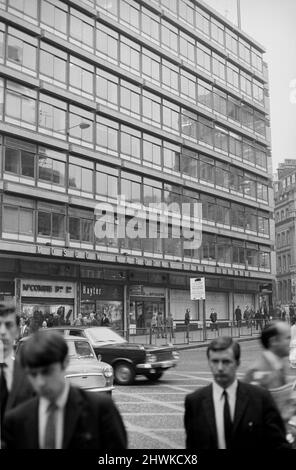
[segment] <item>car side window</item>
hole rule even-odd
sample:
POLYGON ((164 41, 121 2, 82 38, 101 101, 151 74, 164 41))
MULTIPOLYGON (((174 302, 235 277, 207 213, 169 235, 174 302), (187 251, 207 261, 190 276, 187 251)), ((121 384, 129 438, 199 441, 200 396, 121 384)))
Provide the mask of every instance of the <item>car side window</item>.
POLYGON ((73 336, 77 336, 80 337, 80 336, 84 336, 82 332, 78 330, 69 330, 69 334, 73 336))

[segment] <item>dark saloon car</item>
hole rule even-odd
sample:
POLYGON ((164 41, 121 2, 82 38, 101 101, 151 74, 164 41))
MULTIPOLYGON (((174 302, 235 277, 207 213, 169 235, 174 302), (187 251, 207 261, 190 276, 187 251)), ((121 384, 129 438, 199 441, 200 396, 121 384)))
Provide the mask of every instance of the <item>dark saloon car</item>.
POLYGON ((62 326, 53 329, 62 331, 66 335, 84 336, 88 338, 96 354, 100 356, 103 361, 113 366, 115 382, 120 385, 132 384, 136 375, 144 375, 150 380, 155 381, 160 378, 165 370, 176 366, 179 356, 178 352, 172 346, 159 346, 145 345, 127 342, 124 338, 110 328, 104 327, 62 326))

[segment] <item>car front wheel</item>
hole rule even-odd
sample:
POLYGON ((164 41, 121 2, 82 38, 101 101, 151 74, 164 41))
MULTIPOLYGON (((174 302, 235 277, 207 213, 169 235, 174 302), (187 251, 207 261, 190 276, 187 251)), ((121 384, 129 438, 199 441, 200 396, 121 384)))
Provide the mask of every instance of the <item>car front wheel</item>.
POLYGON ((156 372, 154 373, 147 373, 146 376, 150 381, 156 381, 160 379, 162 377, 163 373, 164 372, 156 372))
POLYGON ((133 383, 135 375, 134 369, 133 369, 132 365, 129 364, 125 362, 119 362, 121 363, 117 363, 114 367, 114 376, 115 382, 119 385, 129 385, 129 384, 133 383))

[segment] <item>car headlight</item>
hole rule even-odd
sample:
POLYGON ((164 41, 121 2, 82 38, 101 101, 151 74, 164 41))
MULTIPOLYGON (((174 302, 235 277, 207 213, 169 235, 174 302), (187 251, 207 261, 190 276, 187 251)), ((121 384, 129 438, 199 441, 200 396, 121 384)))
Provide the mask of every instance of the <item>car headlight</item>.
POLYGON ((106 378, 109 378, 113 376, 113 368, 110 366, 106 366, 105 368, 104 366, 103 373, 106 378))
POLYGON ((146 361, 149 363, 153 363, 157 361, 157 359, 156 355, 149 353, 147 353, 146 357, 146 361))
POLYGON ((176 351, 172 351, 172 355, 174 359, 178 360, 179 358, 179 353, 176 351))

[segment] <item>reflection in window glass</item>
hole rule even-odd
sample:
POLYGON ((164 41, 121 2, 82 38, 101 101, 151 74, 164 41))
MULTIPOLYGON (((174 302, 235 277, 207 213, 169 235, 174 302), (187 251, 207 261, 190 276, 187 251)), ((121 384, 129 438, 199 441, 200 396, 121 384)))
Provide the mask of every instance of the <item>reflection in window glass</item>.
POLYGON ((7 62, 14 67, 17 67, 24 71, 35 72, 36 70, 36 46, 32 44, 34 40, 30 36, 20 32, 12 28, 9 28, 9 33, 7 37, 7 62), (21 34, 21 38, 17 37, 21 34))

